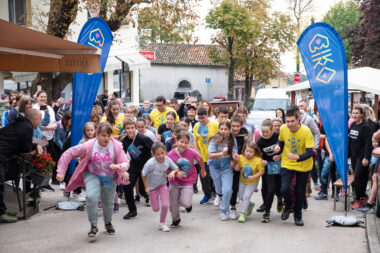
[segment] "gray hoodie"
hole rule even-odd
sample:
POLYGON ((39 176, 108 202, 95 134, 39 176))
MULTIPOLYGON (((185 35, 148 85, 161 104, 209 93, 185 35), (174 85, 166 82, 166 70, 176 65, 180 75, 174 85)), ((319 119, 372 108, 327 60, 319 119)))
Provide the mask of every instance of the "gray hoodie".
POLYGON ((317 148, 319 147, 320 137, 320 132, 318 127, 314 120, 313 120, 311 116, 310 116, 302 110, 300 110, 301 118, 300 123, 306 126, 311 130, 314 140, 315 146, 313 147, 317 148))

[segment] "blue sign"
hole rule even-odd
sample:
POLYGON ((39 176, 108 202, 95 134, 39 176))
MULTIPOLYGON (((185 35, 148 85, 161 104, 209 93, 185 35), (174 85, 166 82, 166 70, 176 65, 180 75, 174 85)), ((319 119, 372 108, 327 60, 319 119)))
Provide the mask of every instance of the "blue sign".
POLYGON ((205 81, 208 85, 211 81, 211 78, 206 78, 205 81))
MULTIPOLYGON (((85 124, 89 119, 103 73, 107 60, 110 48, 113 40, 113 36, 107 23, 102 18, 95 17, 88 20, 83 27, 78 38, 78 43, 88 46, 94 47, 103 50, 100 57, 101 73, 74 73, 73 77, 72 112, 71 146, 77 145, 83 136, 82 131, 85 124)), ((73 173, 73 166, 71 166, 70 173, 73 173)))
POLYGON ((347 189, 347 168, 348 146, 348 102, 347 79, 347 64, 345 50, 340 37, 333 27, 325 23, 316 23, 309 26, 301 35, 297 42, 304 64, 313 94, 325 132, 345 189, 347 189))

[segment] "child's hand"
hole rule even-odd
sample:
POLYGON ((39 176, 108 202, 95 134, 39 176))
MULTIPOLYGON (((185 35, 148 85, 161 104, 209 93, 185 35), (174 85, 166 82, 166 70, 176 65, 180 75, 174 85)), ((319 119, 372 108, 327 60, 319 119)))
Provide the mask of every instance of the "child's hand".
POLYGON ((176 172, 177 171, 172 171, 168 174, 168 178, 171 180, 175 178, 176 172))
POLYGON ((228 152, 228 147, 223 148, 223 152, 222 150, 223 156, 226 156, 228 152))
POLYGON ((186 176, 186 174, 182 171, 179 172, 175 175, 179 178, 185 178, 186 176))
POLYGON ((255 179, 253 175, 249 176, 246 178, 250 181, 253 181, 255 179))
POLYGON ((125 171, 122 173, 122 177, 123 181, 128 181, 129 179, 129 173, 125 171))
POLYGON ((111 164, 110 167, 112 169, 116 171, 119 171, 120 170, 120 166, 115 164, 111 164))
POLYGON ((145 191, 147 195, 150 195, 150 191, 149 187, 145 187, 145 191))
POLYGON ((64 179, 64 175, 60 174, 57 174, 56 177, 57 181, 62 182, 64 179))
POLYGON ((201 170, 201 177, 204 178, 206 177, 206 171, 205 170, 201 170))
POLYGON ((235 161, 239 161, 240 159, 240 155, 236 153, 233 153, 232 156, 235 161))
POLYGON ((287 156, 290 160, 298 160, 299 158, 299 156, 295 154, 291 153, 288 153, 287 156))
POLYGON ((266 160, 262 160, 262 165, 263 167, 267 166, 267 161, 266 160))
POLYGON ((277 145, 275 146, 273 151, 275 152, 273 153, 277 153, 281 151, 281 149, 279 145, 277 145))
POLYGON ((281 160, 281 155, 275 155, 274 157, 273 155, 273 159, 276 163, 277 162, 281 160))

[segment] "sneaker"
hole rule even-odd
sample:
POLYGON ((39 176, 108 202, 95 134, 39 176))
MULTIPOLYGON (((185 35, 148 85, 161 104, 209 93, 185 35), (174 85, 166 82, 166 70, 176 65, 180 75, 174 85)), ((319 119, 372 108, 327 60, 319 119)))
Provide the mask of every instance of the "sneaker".
POLYGON ((253 202, 251 202, 248 207, 246 212, 246 216, 250 216, 252 213, 253 207, 254 209, 255 203, 253 202))
POLYGON ((96 237, 98 232, 98 228, 94 226, 91 226, 91 229, 89 233, 88 231, 88 237, 96 237))
POLYGON ((119 211, 119 204, 118 203, 114 203, 114 213, 118 213, 119 211))
POLYGON ((316 186, 313 188, 317 191, 321 191, 321 185, 320 184, 316 186))
POLYGON ((270 213, 269 212, 265 212, 263 215, 263 217, 261 221, 264 223, 269 223, 270 219, 270 213))
POLYGON ((238 221, 240 223, 245 223, 246 219, 245 215, 241 213, 239 216, 238 221))
POLYGON ((303 209, 305 209, 305 211, 308 207, 308 202, 306 198, 305 197, 303 205, 303 209))
POLYGON ((315 198, 315 200, 328 200, 328 198, 327 194, 321 194, 319 195, 313 198, 315 198))
POLYGON ((150 207, 150 202, 149 197, 146 197, 145 200, 145 206, 150 207))
POLYGON ((51 184, 56 185, 60 185, 60 182, 57 180, 52 180, 51 184))
POLYGON ((375 205, 373 204, 367 203, 365 206, 354 209, 355 212, 359 212, 365 214, 374 214, 375 212, 375 205))
POLYGON ((220 213, 220 220, 224 221, 228 220, 228 216, 227 216, 226 212, 221 210, 220 213))
POLYGON ((367 205, 367 199, 365 198, 361 198, 359 202, 360 206, 358 207, 363 207, 367 205))
POLYGON ((172 222, 172 224, 170 226, 173 228, 181 227, 180 226, 181 219, 179 219, 177 220, 172 222))
POLYGON ((235 209, 231 209, 229 215, 229 219, 233 220, 237 219, 236 209, 235 211, 235 209))
POLYGON ((70 196, 70 192, 63 192, 63 196, 67 198, 71 197, 70 196))
POLYGON ((314 183, 314 189, 318 187, 319 186, 321 186, 317 183, 314 183))
POLYGON ((98 208, 99 210, 102 209, 102 202, 98 202, 98 208))
POLYGON ((135 197, 135 202, 140 202, 140 197, 141 196, 137 195, 135 197))
POLYGON ((6 215, 16 217, 17 215, 17 211, 9 209, 6 209, 5 212, 6 215))
POLYGON ((77 194, 76 196, 76 200, 80 202, 85 202, 86 201, 86 197, 84 196, 83 196, 82 192, 81 194, 77 194))
POLYGON ((136 211, 132 212, 131 211, 129 212, 124 216, 123 215, 123 219, 127 220, 133 218, 137 217, 137 212, 136 211))
POLYGON ((282 212, 281 216, 281 220, 287 220, 289 218, 290 212, 290 208, 287 208, 286 205, 282 212))
POLYGON ((14 223, 18 221, 18 218, 14 216, 9 215, 5 213, 1 215, 0 216, 0 223, 14 223))
POLYGON ((185 208, 185 209, 187 213, 190 213, 192 210, 192 206, 189 206, 191 207, 185 208))
POLYGON ((211 199, 211 196, 205 195, 201 201, 200 200, 200 204, 208 204, 210 199, 211 199))
POLYGON ((356 209, 360 207, 360 201, 357 200, 353 203, 352 208, 352 209, 356 209))
POLYGON ((294 215, 294 217, 295 225, 300 226, 304 226, 304 223, 302 219, 302 215, 294 215))
POLYGON ((161 230, 163 232, 170 232, 170 231, 169 227, 165 224, 160 224, 159 226, 159 230, 161 230))
POLYGON ((115 234, 115 230, 112 224, 110 223, 105 226, 106 230, 106 233, 110 235, 114 235, 115 234))
POLYGON ((215 207, 218 207, 220 203, 221 198, 218 194, 215 198, 213 203, 215 207))
POLYGON ((119 197, 117 201, 117 202, 119 205, 120 206, 122 201, 123 200, 119 197))
POLYGON ((43 191, 48 191, 55 192, 55 191, 54 187, 53 189, 51 185, 48 185, 41 187, 45 190, 43 191))
POLYGON ((185 208, 181 206, 179 209, 180 209, 180 212, 184 212, 182 213, 186 212, 186 209, 185 208))
POLYGON ((263 203, 260 207, 255 210, 258 212, 264 212, 265 210, 265 203, 263 203))
POLYGON ((277 212, 280 213, 281 213, 284 207, 284 205, 282 201, 278 201, 277 204, 277 212))
POLYGON ((193 189, 193 193, 196 194, 199 192, 197 186, 194 186, 193 189))
POLYGON ((66 187, 66 183, 65 182, 61 182, 59 188, 59 189, 63 191, 66 187))

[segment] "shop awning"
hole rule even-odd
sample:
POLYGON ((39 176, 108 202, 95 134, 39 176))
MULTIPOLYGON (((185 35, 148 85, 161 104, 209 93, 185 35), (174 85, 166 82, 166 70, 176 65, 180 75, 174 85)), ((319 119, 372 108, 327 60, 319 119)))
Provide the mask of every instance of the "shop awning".
POLYGON ((69 41, 17 25, 11 23, 0 19, 0 71, 42 72, 83 72, 98 73, 101 71, 100 66, 100 58, 101 50, 69 41))
POLYGON ((114 56, 121 61, 126 63, 128 66, 130 70, 141 69, 150 68, 150 61, 148 60, 138 52, 134 52, 134 53, 118 55, 114 56))

